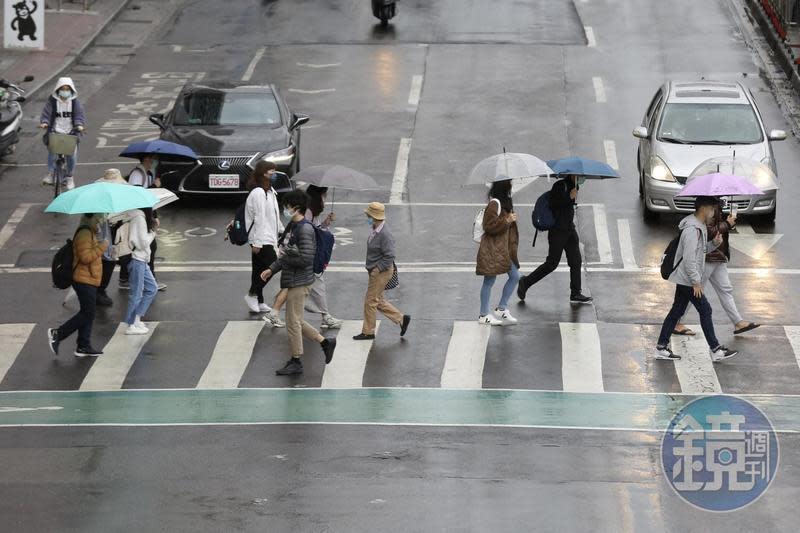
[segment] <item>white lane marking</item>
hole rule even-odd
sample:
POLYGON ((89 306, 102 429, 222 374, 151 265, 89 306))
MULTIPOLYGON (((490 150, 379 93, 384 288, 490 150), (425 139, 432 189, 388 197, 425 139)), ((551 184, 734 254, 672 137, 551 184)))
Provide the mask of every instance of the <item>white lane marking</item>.
POLYGON ((22 203, 14 210, 5 225, 0 230, 0 250, 4 246, 13 235, 18 225, 23 219, 31 207, 42 204, 32 203, 22 203))
POLYGON ((256 68, 258 64, 263 57, 266 51, 266 47, 260 47, 256 52, 254 56, 241 79, 241 81, 250 81, 252 78, 256 68))
POLYGON ((618 232, 622 262, 625 269, 638 269, 638 266, 636 262, 631 233, 630 224, 629 219, 617 219, 618 228, 618 232))
POLYGON ((181 45, 173 45, 172 48, 174 53, 179 53, 183 50, 183 46, 181 45))
POLYGON ((403 204, 403 197, 406 187, 406 181, 408 172, 409 160, 412 138, 402 138, 399 146, 393 180, 391 188, 389 204, 403 204))
POLYGON ((307 90, 290 88, 288 91, 294 93, 311 95, 315 94, 319 94, 335 92, 336 90, 335 88, 331 88, 314 90, 307 90))
POLYGON ((600 339, 596 323, 559 323, 560 327, 562 347, 562 371, 563 391, 568 392, 604 392, 602 372, 602 357, 600 339))
POLYGON ((412 80, 408 103, 410 106, 417 107, 420 101, 421 93, 423 82, 423 75, 412 75, 412 80))
POLYGON ((600 263, 605 264, 609 264, 613 263, 613 258, 607 221, 606 206, 602 204, 598 204, 593 207, 593 213, 597 242, 597 248, 600 259, 600 263))
POLYGON ((606 103, 607 101, 606 94, 603 81, 601 77, 593 77, 592 79, 597 103, 606 103))
POLYGON ((619 170, 619 165, 617 156, 617 152, 615 142, 612 140, 604 140, 604 149, 607 163, 616 170, 619 170))
POLYGON ((297 62, 297 66, 310 68, 314 69, 318 69, 336 67, 341 66, 342 63, 316 64, 297 62))
POLYGON ((152 335, 159 322, 149 322, 145 324, 150 331, 144 335, 126 335, 127 324, 121 323, 113 336, 103 350, 103 355, 97 358, 81 384, 80 390, 98 391, 103 390, 116 390, 121 389, 126 377, 141 351, 152 335))
POLYGON ((26 343, 36 324, 24 323, 22 324, 0 324, 0 383, 2 381, 26 343))
MULTIPOLYGON (((676 373, 683 393, 694 394, 718 394, 722 392, 720 384, 710 356, 709 348, 701 329, 699 325, 690 325, 689 327, 698 333, 695 337, 685 337, 672 335, 672 350, 683 358, 674 362, 676 373)), ((658 363, 669 363, 665 361, 658 361, 658 363)))
POLYGON ((5 407, 0 407, 0 413, 17 412, 23 412, 43 410, 50 411, 55 411, 64 409, 60 406, 27 407, 5 407))
POLYGON ((594 31, 591 26, 584 26, 585 33, 587 41, 587 47, 596 47, 596 40, 594 31))
POLYGON ((789 341, 794 353, 798 366, 800 366, 800 326, 784 326, 785 333, 789 341))
POLYGON ((491 326, 480 324, 476 321, 456 321, 454 325, 447 351, 440 384, 442 388, 459 389, 482 389, 482 379, 487 348, 491 332, 491 326))
MULTIPOLYGON (((361 341, 352 340, 352 337, 362 332, 362 321, 345 320, 336 336, 337 344, 334 357, 330 364, 325 365, 322 381, 321 388, 361 388, 363 384, 363 377, 368 357, 374 341, 369 340, 361 341)), ((376 334, 380 326, 380 320, 376 325, 376 334)))
POLYGON ((229 321, 218 338, 210 360, 196 387, 200 389, 228 389, 237 388, 251 358, 257 339, 265 324, 263 320, 253 320, 249 321, 229 321))

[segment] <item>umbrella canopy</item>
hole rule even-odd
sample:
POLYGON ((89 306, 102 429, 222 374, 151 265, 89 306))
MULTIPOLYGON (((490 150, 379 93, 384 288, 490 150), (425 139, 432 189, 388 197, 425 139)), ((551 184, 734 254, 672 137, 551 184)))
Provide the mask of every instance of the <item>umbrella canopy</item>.
POLYGON ((769 166, 760 162, 748 158, 731 156, 725 156, 708 159, 702 163, 688 176, 687 183, 692 181, 695 177, 715 173, 722 173, 734 175, 744 178, 762 191, 775 190, 779 188, 777 178, 769 166))
POLYGON ((711 196, 715 197, 728 196, 755 195, 763 195, 762 191, 747 180, 739 176, 726 174, 714 173, 694 178, 675 196, 682 197, 711 196))
MULTIPOLYGON (((150 188, 146 190, 154 195, 157 199, 156 203, 151 207, 154 209, 158 209, 170 204, 178 200, 178 196, 173 192, 164 188, 150 188)), ((108 219, 112 224, 120 221, 124 222, 131 218, 131 211, 124 211, 108 217, 108 219)))
POLYGON ((621 178, 616 170, 606 163, 590 159, 574 156, 560 159, 547 161, 547 165, 552 168, 554 174, 559 175, 575 175, 582 176, 588 179, 598 179, 621 178))
POLYGON ((76 188, 61 194, 49 204, 45 211, 72 214, 95 213, 117 213, 132 209, 152 207, 157 203, 157 197, 150 190, 125 184, 97 182, 76 188))
POLYGON ((378 190, 381 188, 375 180, 368 175, 356 170, 340 165, 323 165, 305 168, 293 176, 293 180, 299 182, 320 187, 335 188, 340 188, 350 190, 378 190))
POLYGON ((519 153, 504 153, 484 159, 473 168, 468 179, 469 184, 482 184, 508 180, 530 180, 555 173, 543 160, 529 154, 519 153))
POLYGON ((181 161, 197 161, 199 158, 195 152, 189 147, 168 141, 158 140, 131 143, 120 155, 120 157, 139 159, 147 155, 158 155, 160 159, 164 160, 181 161))

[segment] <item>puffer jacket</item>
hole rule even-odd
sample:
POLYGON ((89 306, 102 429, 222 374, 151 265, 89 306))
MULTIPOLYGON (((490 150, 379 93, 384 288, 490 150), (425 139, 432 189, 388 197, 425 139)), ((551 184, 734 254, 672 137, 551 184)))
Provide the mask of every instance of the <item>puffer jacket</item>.
POLYGON ((484 211, 483 226, 484 234, 481 241, 477 256, 476 274, 483 276, 495 276, 509 273, 512 263, 519 268, 518 252, 519 238, 518 228, 516 222, 507 222, 508 211, 502 210, 498 216, 498 201, 491 200, 484 211))
POLYGON ((294 288, 312 285, 315 280, 313 268, 316 251, 316 237, 315 232, 311 224, 304 220, 298 223, 292 222, 287 230, 290 236, 284 248, 284 254, 280 257, 269 267, 273 274, 281 273, 280 288, 294 288))
POLYGON ((73 281, 77 283, 87 284, 95 287, 99 287, 101 283, 102 273, 102 260, 103 254, 107 247, 108 243, 102 243, 98 242, 95 236, 95 232, 88 227, 84 226, 78 230, 73 241, 73 281))

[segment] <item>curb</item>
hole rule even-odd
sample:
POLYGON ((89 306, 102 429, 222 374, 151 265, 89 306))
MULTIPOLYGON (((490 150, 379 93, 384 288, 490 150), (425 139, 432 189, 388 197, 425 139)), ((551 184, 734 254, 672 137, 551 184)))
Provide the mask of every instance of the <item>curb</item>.
POLYGON ((119 15, 122 11, 126 9, 131 0, 124 0, 106 19, 82 46, 71 53, 60 66, 56 69, 54 73, 31 88, 26 91, 26 98, 31 101, 36 97, 38 92, 50 84, 69 68, 73 66, 89 47, 93 45, 97 39, 105 30, 119 15))
POLYGON ((778 35, 760 4, 757 0, 745 0, 768 42, 784 72, 796 91, 800 92, 800 77, 794 57, 788 51, 783 40, 778 35))

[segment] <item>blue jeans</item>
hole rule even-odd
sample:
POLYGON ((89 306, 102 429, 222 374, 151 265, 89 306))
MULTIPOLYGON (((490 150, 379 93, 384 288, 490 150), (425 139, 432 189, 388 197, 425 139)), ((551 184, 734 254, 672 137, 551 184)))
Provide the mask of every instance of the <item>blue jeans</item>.
MULTIPOLYGON (((498 308, 502 310, 506 309, 510 298, 517 286, 520 276, 518 268, 512 262, 508 275, 508 279, 504 286, 498 308)), ((489 300, 491 296, 491 290, 496 280, 496 276, 484 276, 484 279, 480 294, 480 316, 488 315, 489 311, 489 300)))
POLYGON ((683 285, 676 285, 676 291, 673 305, 663 324, 657 345, 661 347, 666 347, 676 326, 685 313, 690 302, 696 308, 700 316, 701 327, 709 346, 713 350, 721 345, 716 337, 712 317, 712 309, 704 294, 698 299, 694 294, 692 287, 683 285))
POLYGON ((147 312, 157 292, 158 288, 154 277, 147 263, 137 259, 132 259, 129 265, 129 280, 130 290, 126 319, 126 323, 130 325, 134 323, 136 317, 141 317, 147 312))
MULTIPOLYGON (((65 156, 66 161, 65 172, 66 173, 65 177, 72 177, 77 160, 77 148, 73 156, 69 155, 65 156)), ((56 160, 58 156, 55 154, 48 152, 48 161, 47 163, 49 172, 52 173, 55 167, 56 160)))

